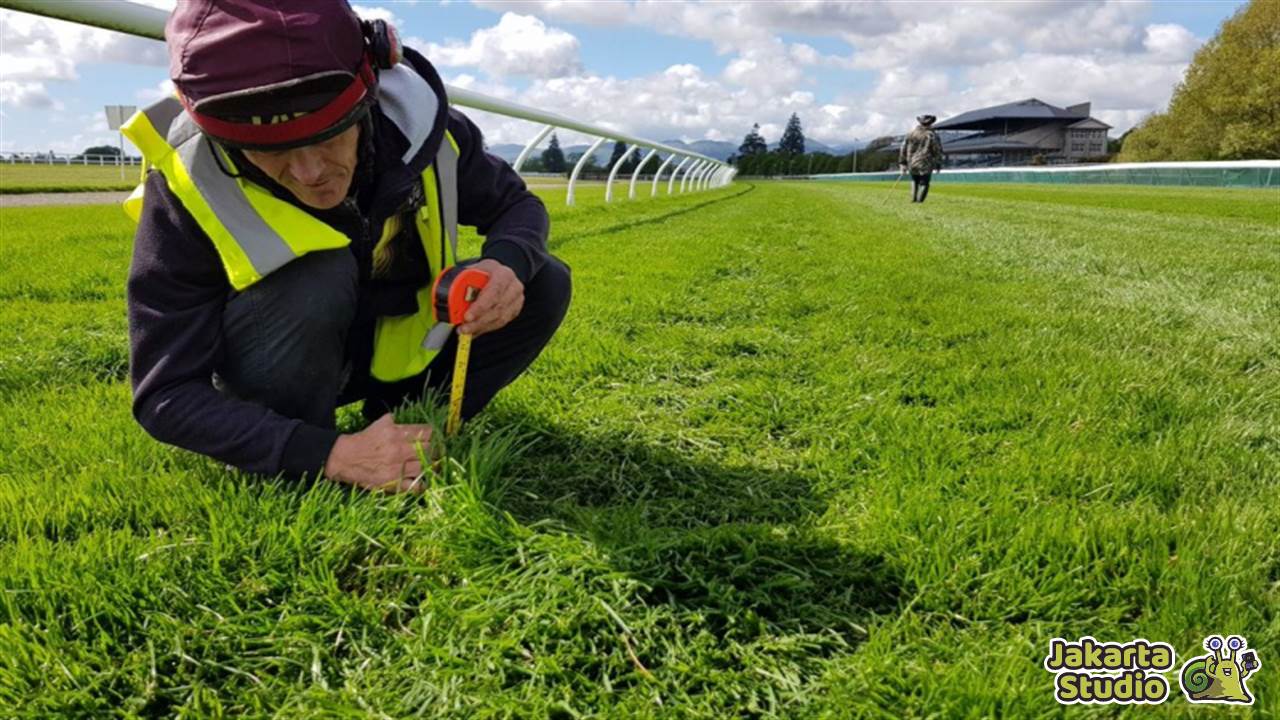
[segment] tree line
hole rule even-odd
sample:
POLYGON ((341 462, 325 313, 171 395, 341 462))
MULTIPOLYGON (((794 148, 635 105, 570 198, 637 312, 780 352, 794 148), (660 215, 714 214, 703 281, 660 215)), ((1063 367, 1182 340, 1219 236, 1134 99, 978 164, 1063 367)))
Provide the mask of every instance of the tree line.
POLYGON ((789 119, 776 149, 769 151, 767 142, 760 133, 757 122, 747 134, 735 154, 728 161, 737 167, 740 175, 755 176, 778 176, 849 172, 874 172, 887 170, 894 166, 896 158, 893 137, 887 136, 874 139, 863 148, 839 155, 823 152, 806 153, 802 122, 794 112, 789 119))
MULTIPOLYGON (((528 157, 520 170, 527 172, 538 172, 564 174, 568 176, 581 158, 584 153, 571 153, 566 156, 555 133, 553 133, 546 149, 538 156, 528 157)), ((617 162, 626 153, 628 145, 620 141, 615 141, 609 161, 603 166, 596 162, 594 155, 584 163, 580 177, 585 178, 606 177, 617 162)), ((632 174, 648 151, 642 148, 631 154, 618 170, 619 176, 632 174)), ((645 171, 656 171, 661 162, 656 155, 645 164, 645 171)))

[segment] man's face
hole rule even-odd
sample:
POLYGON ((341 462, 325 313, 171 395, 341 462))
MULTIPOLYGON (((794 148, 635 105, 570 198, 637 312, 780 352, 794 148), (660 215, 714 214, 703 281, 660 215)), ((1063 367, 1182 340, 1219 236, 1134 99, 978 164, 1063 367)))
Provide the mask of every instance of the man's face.
POLYGON ((282 151, 261 151, 245 150, 244 155, 254 165, 292 193, 299 201, 312 208, 329 209, 337 206, 346 198, 353 179, 358 159, 359 122, 341 133, 322 142, 282 151))

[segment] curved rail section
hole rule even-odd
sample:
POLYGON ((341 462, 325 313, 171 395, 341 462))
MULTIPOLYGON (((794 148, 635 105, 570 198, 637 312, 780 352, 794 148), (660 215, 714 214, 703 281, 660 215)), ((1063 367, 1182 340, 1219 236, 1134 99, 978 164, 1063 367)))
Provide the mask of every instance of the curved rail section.
MULTIPOLYGON (((736 171, 728 164, 704 155, 577 120, 484 95, 467 89, 446 85, 446 91, 452 104, 544 124, 542 128, 524 147, 513 166, 517 173, 540 143, 557 128, 580 132, 597 139, 589 152, 580 159, 570 177, 566 194, 566 204, 573 206, 577 179, 586 161, 607 139, 630 145, 630 150, 610 166, 605 198, 607 203, 613 200, 612 185, 620 165, 639 148, 649 148, 646 161, 659 151, 669 155, 654 177, 651 196, 656 196, 661 173, 674 158, 682 158, 668 183, 668 194, 672 194, 677 174, 691 161, 681 180, 681 192, 686 191, 686 184, 692 179, 689 189, 697 190, 704 174, 718 169, 706 187, 717 187, 730 183, 736 171), (698 175, 690 174, 696 168, 698 175)), ((65 2, 61 0, 0 0, 0 7, 163 41, 164 26, 169 12, 126 0, 96 0, 92 2, 65 2)), ((632 175, 629 198, 634 198, 636 181, 643 162, 632 175)))

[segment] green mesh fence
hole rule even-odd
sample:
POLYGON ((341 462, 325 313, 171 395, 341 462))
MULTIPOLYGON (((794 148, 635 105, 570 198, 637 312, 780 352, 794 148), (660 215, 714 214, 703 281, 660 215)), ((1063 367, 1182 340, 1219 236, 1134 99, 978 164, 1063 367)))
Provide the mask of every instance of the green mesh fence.
MULTIPOLYGON (((1092 168, 1020 168, 975 170, 947 169, 933 177, 933 183, 1043 183, 1066 184, 1133 184, 1167 186, 1189 186, 1271 188, 1280 188, 1280 161, 1250 161, 1246 164, 1215 163, 1159 164, 1146 165, 1130 164, 1092 168)), ((813 175, 810 179, 862 181, 893 181, 899 176, 896 172, 813 175)))

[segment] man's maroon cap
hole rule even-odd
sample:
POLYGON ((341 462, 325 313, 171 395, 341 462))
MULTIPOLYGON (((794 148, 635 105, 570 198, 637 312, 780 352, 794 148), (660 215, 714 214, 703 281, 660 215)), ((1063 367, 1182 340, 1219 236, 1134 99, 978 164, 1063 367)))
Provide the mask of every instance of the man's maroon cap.
POLYGON ((206 134, 232 145, 249 148, 286 148, 316 142, 341 132, 361 117, 374 93, 376 78, 367 54, 361 22, 345 0, 181 0, 167 22, 165 34, 170 56, 170 76, 187 111, 206 134))

